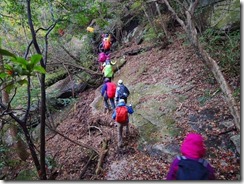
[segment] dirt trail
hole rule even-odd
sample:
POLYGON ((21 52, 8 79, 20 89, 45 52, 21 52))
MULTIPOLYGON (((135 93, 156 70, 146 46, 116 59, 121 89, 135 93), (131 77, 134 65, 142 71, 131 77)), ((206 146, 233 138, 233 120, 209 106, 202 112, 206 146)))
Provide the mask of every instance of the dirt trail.
MULTIPOLYGON (((175 144, 176 151, 186 132, 195 131, 201 132, 212 144, 218 143, 222 145, 223 141, 226 137, 222 136, 215 137, 217 131, 221 131, 218 124, 220 120, 230 119, 230 113, 222 97, 222 93, 218 93, 218 86, 215 82, 211 83, 211 76, 194 53, 192 49, 182 46, 182 41, 174 37, 174 43, 163 49, 156 47, 146 52, 133 56, 126 56, 126 65, 116 73, 113 81, 117 82, 120 77, 132 88, 140 83, 157 85, 163 83, 169 86, 176 86, 171 91, 171 96, 175 97, 175 101, 176 107, 174 113, 175 122, 174 127, 181 130, 175 136, 173 140, 161 138, 154 147, 145 145, 139 143, 141 133, 134 124, 130 124, 130 136, 124 139, 125 144, 123 150, 117 150, 117 140, 116 127, 113 126, 113 121, 111 117, 112 112, 105 114, 101 111, 95 111, 91 106, 95 99, 100 95, 98 90, 90 89, 80 94, 79 100, 62 120, 57 130, 74 140, 87 144, 101 150, 102 140, 109 139, 108 151, 103 164, 103 170, 97 177, 94 173, 97 164, 96 160, 92 161, 89 166, 84 175, 80 175, 89 158, 90 152, 66 140, 58 135, 50 135, 47 139, 47 154, 55 155, 59 169, 59 174, 56 180, 77 180, 81 179, 88 180, 164 180, 168 171, 173 156, 165 152, 159 152, 159 154, 155 154, 154 148, 161 146, 169 146, 175 144), (182 99, 177 98, 179 94, 183 95, 182 99), (200 121, 190 121, 195 119, 200 121), (209 118, 211 114, 213 117, 209 118)), ((210 153, 207 157, 212 165, 216 168, 216 175, 218 179, 236 179, 240 169, 236 158, 227 146, 213 145, 209 149, 210 153), (231 159, 217 159, 221 155, 230 155, 231 159), (228 166, 232 166, 232 172, 227 174, 228 166)), ((158 110, 165 108, 164 103, 170 95, 166 93, 156 96, 140 96, 138 100, 140 103, 149 100, 157 100, 162 102, 162 106, 158 110)), ((113 53, 114 58, 123 56, 126 52, 148 46, 147 44, 137 45, 132 44, 113 53)), ((147 111, 142 105, 136 104, 135 110, 147 111)), ((161 135, 154 135, 158 138, 161 135)), ((129 102, 134 102, 131 98, 129 102)), ((139 93, 134 90, 133 93, 139 93)))

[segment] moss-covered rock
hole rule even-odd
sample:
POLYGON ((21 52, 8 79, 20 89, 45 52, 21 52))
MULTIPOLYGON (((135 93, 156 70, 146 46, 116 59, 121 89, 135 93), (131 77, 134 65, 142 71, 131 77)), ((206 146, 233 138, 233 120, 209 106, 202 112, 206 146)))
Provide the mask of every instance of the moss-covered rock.
POLYGON ((235 27, 240 27, 240 1, 238 0, 225 0, 227 1, 222 1, 218 3, 213 6, 213 13, 211 17, 211 27, 214 27, 221 30, 231 29, 235 27))

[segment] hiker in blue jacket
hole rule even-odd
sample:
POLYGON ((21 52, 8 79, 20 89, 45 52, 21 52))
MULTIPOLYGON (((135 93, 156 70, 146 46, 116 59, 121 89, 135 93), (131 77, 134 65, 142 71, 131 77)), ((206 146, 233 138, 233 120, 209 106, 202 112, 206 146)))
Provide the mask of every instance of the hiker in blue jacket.
POLYGON ((109 111, 109 107, 108 100, 108 98, 111 104, 112 109, 115 109, 115 105, 114 100, 116 88, 116 84, 112 83, 109 78, 105 78, 104 81, 104 83, 101 89, 101 96, 103 97, 104 105, 105 109, 104 110, 105 113, 109 111))
POLYGON ((134 111, 131 105, 127 106, 125 103, 124 99, 120 99, 118 104, 113 112, 112 117, 115 121, 115 125, 116 124, 118 128, 117 127, 118 133, 118 147, 121 147, 122 145, 122 139, 123 127, 126 126, 126 136, 128 136, 129 132, 129 115, 127 114, 132 114, 134 111))
POLYGON ((125 103, 127 103, 127 99, 130 94, 130 92, 126 86, 124 85, 122 80, 120 80, 122 79, 118 80, 116 91, 115 97, 116 103, 117 104, 119 100, 120 99, 124 99, 125 101, 125 103))

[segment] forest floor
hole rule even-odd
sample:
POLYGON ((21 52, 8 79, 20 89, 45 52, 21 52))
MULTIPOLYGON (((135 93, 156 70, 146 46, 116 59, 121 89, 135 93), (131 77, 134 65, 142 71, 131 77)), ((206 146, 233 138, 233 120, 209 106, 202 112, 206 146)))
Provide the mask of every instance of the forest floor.
MULTIPOLYGON (((130 123, 130 133, 129 137, 124 138, 124 146, 121 150, 117 148, 117 130, 113 123, 111 116, 112 112, 105 114, 102 109, 99 113, 94 113, 92 109, 91 104, 99 95, 99 89, 94 89, 90 88, 79 95, 78 100, 73 107, 59 114, 55 121, 60 123, 56 130, 70 139, 89 146, 96 149, 100 153, 105 153, 102 163, 100 172, 95 174, 99 156, 90 158, 92 154, 90 150, 72 142, 61 136, 52 132, 48 133, 46 145, 46 154, 55 158, 56 167, 50 168, 48 173, 56 169, 57 173, 56 180, 161 180, 165 180, 167 174, 172 160, 166 159, 168 153, 152 155, 139 145, 138 141, 140 134, 133 122, 130 123), (102 149, 104 140, 107 144, 106 152, 102 149)), ((115 75, 114 82, 117 82, 121 75, 126 72, 129 78, 137 73, 143 61, 147 64, 147 68, 129 85, 133 85, 142 81, 148 83, 155 83, 167 78, 167 84, 176 84, 183 87, 187 82, 191 81, 192 88, 178 88, 173 91, 174 94, 183 93, 188 97, 180 103, 175 114, 176 126, 182 130, 180 135, 174 138, 174 142, 180 144, 187 132, 196 131, 188 124, 189 118, 200 118, 201 114, 206 108, 210 109, 207 113, 215 117, 211 119, 205 119, 206 124, 198 128, 198 132, 203 134, 206 139, 207 151, 207 159, 215 169, 216 178, 220 180, 237 180, 240 176, 240 159, 238 154, 227 146, 219 146, 225 144, 231 144, 229 140, 230 135, 239 134, 235 129, 225 134, 226 129, 218 125, 220 121, 228 120, 232 120, 227 104, 223 101, 223 94, 218 90, 219 86, 198 57, 194 54, 194 50, 188 46, 183 46, 183 41, 174 36, 173 43, 169 45, 165 48, 155 47, 143 54, 139 54, 130 56, 126 55, 126 64, 115 75), (204 94, 208 95, 205 100, 201 98, 204 94), (151 72, 157 68, 160 72, 151 72), (198 113, 199 117, 191 116, 198 113), (208 94, 205 93, 208 88, 208 94)), ((112 58, 122 57, 126 52, 139 49, 148 46, 148 44, 135 45, 135 43, 131 43, 112 53, 112 58)))

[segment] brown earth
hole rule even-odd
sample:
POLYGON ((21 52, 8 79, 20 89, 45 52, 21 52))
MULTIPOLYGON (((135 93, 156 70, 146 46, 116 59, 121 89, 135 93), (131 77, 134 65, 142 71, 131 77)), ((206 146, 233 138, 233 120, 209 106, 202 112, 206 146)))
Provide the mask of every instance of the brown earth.
MULTIPOLYGON (((183 41, 174 36, 173 38, 174 42, 165 48, 154 47, 150 50, 131 56, 125 56, 127 63, 115 74, 114 83, 118 80, 122 74, 126 74, 129 79, 132 76, 139 75, 130 81, 130 85, 134 85, 142 81, 146 83, 153 84, 163 81, 167 84, 181 86, 173 90, 173 95, 183 94, 186 98, 178 103, 177 109, 175 113, 175 119, 177 123, 177 127, 181 129, 180 134, 172 141, 176 144, 180 144, 187 132, 195 131, 189 123, 189 117, 194 117, 193 114, 200 114, 206 111, 206 109, 214 111, 214 119, 205 121, 198 129, 205 136, 208 149, 207 158, 216 170, 216 178, 223 180, 237 180, 240 173, 240 162, 238 157, 227 148, 216 146, 217 143, 221 143, 228 138, 226 134, 218 134, 226 130, 219 126, 218 122, 222 120, 231 119, 231 115, 227 106, 223 99, 223 94, 218 91, 219 87, 199 58, 194 53, 193 49, 188 46, 183 46, 183 41), (203 105, 199 99, 206 94, 206 90, 208 90, 209 100, 204 101, 203 105), (139 73, 140 68, 144 64, 144 72, 139 73), (190 88, 185 88, 188 84, 192 84, 190 88)), ((101 153, 103 140, 108 140, 108 151, 103 160, 102 168, 101 172, 97 175, 95 173, 98 157, 96 157, 85 167, 91 155, 91 151, 72 142, 59 135, 50 132, 47 137, 46 148, 47 155, 53 155, 56 161, 58 174, 56 180, 159 180, 164 180, 171 164, 168 160, 164 159, 166 155, 161 155, 153 156, 144 150, 139 148, 138 139, 140 135, 136 127, 131 122, 129 137, 125 138, 125 144, 122 150, 117 150, 117 131, 111 117, 112 111, 105 115, 102 110, 99 114, 93 114, 90 105, 98 94, 95 89, 88 89, 80 95, 78 101, 67 113, 64 112, 55 120, 60 123, 56 130, 73 140, 93 147, 101 153)), ((112 53, 112 58, 121 57, 128 51, 136 50, 152 45, 148 44, 138 45, 131 43, 112 53)), ((145 98, 141 97, 141 100, 150 100, 150 98, 155 98, 163 102, 167 98, 167 94, 156 97, 154 96, 145 98)), ((232 131, 233 135, 238 133, 236 131, 232 131)), ((167 142, 168 145, 173 142, 167 142)))

